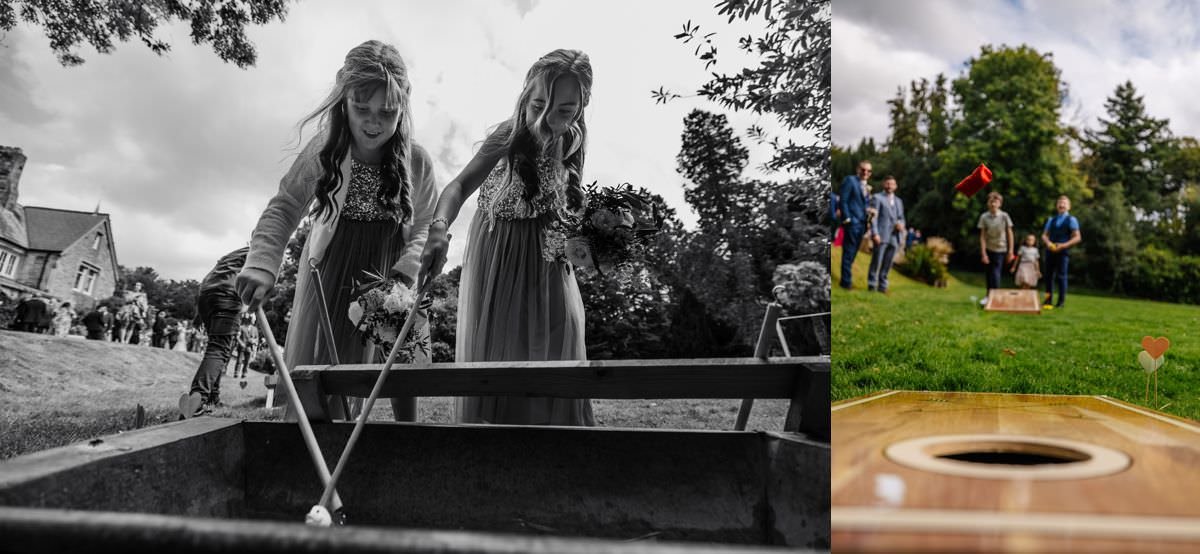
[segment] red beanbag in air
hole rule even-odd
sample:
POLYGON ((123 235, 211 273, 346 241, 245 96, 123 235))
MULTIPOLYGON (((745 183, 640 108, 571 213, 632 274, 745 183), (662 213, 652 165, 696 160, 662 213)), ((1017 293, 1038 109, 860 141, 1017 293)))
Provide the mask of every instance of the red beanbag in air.
POLYGON ((981 163, 972 173, 957 184, 954 188, 968 197, 971 197, 980 190, 989 184, 992 179, 992 171, 981 163))

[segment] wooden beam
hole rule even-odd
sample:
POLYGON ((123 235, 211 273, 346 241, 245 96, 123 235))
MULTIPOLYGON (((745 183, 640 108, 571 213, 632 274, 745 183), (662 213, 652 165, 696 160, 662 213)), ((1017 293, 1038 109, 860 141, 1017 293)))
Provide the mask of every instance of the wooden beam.
MULTIPOLYGON (((797 376, 809 373, 829 371, 829 356, 764 359, 748 358, 659 360, 636 360, 442 363, 396 367, 380 392, 382 397, 413 396, 429 397, 491 395, 615 399, 686 398, 794 398, 797 376)), ((381 368, 378 364, 332 366, 302 366, 291 374, 299 390, 304 383, 317 386, 322 394, 368 395, 381 368)), ((824 395, 828 409, 828 387, 824 395)))
POLYGON ((739 552, 771 554, 781 551, 778 547, 638 541, 636 537, 624 540, 522 535, 448 530, 422 530, 361 526, 350 528, 318 528, 293 522, 166 516, 154 514, 53 510, 0 506, 0 536, 4 537, 4 549, 35 552, 107 551, 126 552, 225 552, 274 553, 310 552, 369 553, 387 552, 404 553, 434 552, 472 554, 580 554, 601 552, 615 554, 655 553, 660 554, 713 554, 739 552))

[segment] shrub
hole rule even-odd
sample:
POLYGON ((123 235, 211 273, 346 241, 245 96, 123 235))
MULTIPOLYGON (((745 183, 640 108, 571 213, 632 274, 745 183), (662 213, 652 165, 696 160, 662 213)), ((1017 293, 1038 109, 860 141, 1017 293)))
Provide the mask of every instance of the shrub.
POLYGON ((1156 246, 1147 246, 1137 253, 1133 267, 1126 273, 1121 276, 1117 286, 1127 294, 1161 301, 1200 304, 1200 282, 1195 277, 1200 274, 1200 256, 1181 256, 1156 246))
POLYGON ((828 311, 830 300, 831 278, 826 268, 820 262, 804 261, 794 264, 780 264, 775 268, 773 279, 778 291, 776 296, 783 308, 792 315, 798 315, 824 311, 828 311))
POLYGON ((949 275, 947 267, 949 256, 954 250, 948 241, 939 237, 929 237, 924 244, 915 244, 897 259, 895 263, 897 271, 912 278, 937 287, 945 287, 949 275))

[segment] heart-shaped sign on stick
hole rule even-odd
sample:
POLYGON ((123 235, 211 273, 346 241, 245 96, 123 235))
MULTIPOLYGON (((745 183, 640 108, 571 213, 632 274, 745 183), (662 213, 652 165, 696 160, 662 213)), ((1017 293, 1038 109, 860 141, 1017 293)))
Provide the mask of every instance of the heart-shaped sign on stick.
POLYGON ((1141 345, 1145 351, 1149 354, 1151 358, 1157 359, 1162 357, 1164 353, 1168 350, 1170 343, 1166 337, 1162 337, 1154 338, 1150 336, 1145 336, 1142 340, 1141 345))
POLYGON ((1147 351, 1143 351, 1139 353, 1138 358, 1139 363, 1147 373, 1153 373, 1163 364, 1163 357, 1155 358, 1147 351))

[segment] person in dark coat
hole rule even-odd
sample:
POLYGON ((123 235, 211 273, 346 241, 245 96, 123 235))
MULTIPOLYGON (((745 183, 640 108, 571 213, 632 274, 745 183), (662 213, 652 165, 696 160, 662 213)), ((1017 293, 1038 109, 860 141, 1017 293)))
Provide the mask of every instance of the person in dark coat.
POLYGON ((53 318, 53 313, 44 299, 39 296, 32 296, 24 302, 24 311, 18 305, 18 319, 19 323, 17 329, 23 331, 37 333, 41 332, 42 325, 45 323, 45 327, 49 329, 49 323, 53 318))
POLYGON ((239 333, 239 321, 243 306, 235 287, 236 277, 244 266, 249 248, 244 247, 223 256, 201 282, 197 300, 198 318, 207 331, 208 339, 201 363, 196 372, 189 390, 179 400, 181 418, 189 418, 206 412, 219 405, 219 394, 220 380, 234 351, 239 333))
POLYGON ((152 327, 151 346, 155 348, 165 348, 165 342, 168 323, 166 316, 160 309, 155 312, 155 318, 152 327))
POLYGON ((97 306, 90 311, 87 315, 85 315, 82 321, 87 331, 87 339, 94 340, 104 340, 107 327, 107 308, 104 306, 97 306))

